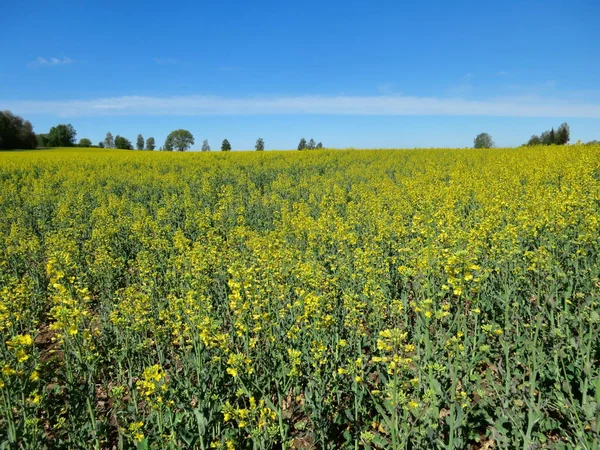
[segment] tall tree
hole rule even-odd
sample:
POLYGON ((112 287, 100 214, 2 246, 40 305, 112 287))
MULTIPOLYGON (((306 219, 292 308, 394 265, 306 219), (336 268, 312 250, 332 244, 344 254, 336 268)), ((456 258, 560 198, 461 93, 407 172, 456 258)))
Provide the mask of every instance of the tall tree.
POLYGON ((75 138, 77 133, 71 124, 60 124, 56 126, 51 128, 48 134, 48 142, 49 146, 54 147, 73 147, 75 144, 75 138))
POLYGON ((136 142, 136 146, 137 150, 143 150, 144 148, 144 139, 142 135, 140 134, 138 134, 136 142))
POLYGON ((308 143, 306 148, 310 150, 314 150, 316 146, 315 140, 311 138, 309 142, 308 143))
POLYGON ((494 143, 491 136, 487 133, 480 133, 474 140, 474 148, 492 148, 494 145, 494 143))
POLYGON ((540 140, 542 145, 550 145, 554 143, 553 136, 552 136, 550 131, 543 131, 540 136, 540 140))
POLYGON ((23 119, 23 118, 8 111, 0 111, 0 149, 34 149, 38 144, 37 137, 33 131, 33 127, 30 122, 23 119))
POLYGON ((46 134, 38 134, 36 135, 37 139, 37 147, 39 147, 43 148, 48 146, 48 135, 46 134))
POLYGON ((133 150, 133 146, 131 142, 127 139, 121 136, 117 135, 114 141, 115 145, 117 149, 122 149, 133 150))
POLYGON ((255 149, 258 151, 264 151, 264 141, 262 138, 258 138, 255 145, 255 149))
POLYGON ((323 148, 323 144, 320 142, 318 142, 316 146, 316 149, 321 149, 323 148))
POLYGON ((112 136, 111 132, 107 132, 104 140, 104 144, 105 148, 114 148, 115 146, 113 135, 112 136))
POLYGON ((556 142, 556 134, 554 129, 553 126, 550 132, 549 137, 550 144, 555 144, 556 142))
POLYGON ((227 139, 224 139, 221 146, 221 151, 231 151, 232 148, 231 145, 227 139))
POLYGON ((178 151, 185 151, 189 149, 194 143, 194 138, 192 134, 187 130, 182 129, 178 129, 171 132, 167 137, 165 143, 165 147, 169 147, 178 151))
POLYGON ((201 150, 204 152, 210 151, 211 149, 207 139, 204 139, 202 145, 201 150))
POLYGON ((155 148, 155 139, 152 137, 150 137, 146 139, 146 150, 154 150, 155 148))
POLYGON ((558 128, 556 132, 555 143, 559 145, 565 145, 569 142, 570 138, 570 129, 568 124, 566 123, 562 123, 558 128))
POLYGON ((302 150, 306 149, 307 144, 305 138, 301 138, 301 139, 298 145, 298 150, 302 150))

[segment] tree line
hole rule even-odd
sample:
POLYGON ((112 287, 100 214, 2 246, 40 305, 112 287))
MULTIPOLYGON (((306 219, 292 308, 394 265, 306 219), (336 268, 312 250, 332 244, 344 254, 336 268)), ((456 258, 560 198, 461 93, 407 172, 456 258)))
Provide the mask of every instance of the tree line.
POLYGON ((532 135, 528 142, 525 144, 526 146, 549 145, 564 145, 568 143, 570 139, 570 129, 568 123, 562 123, 555 132, 554 128, 547 130, 543 132, 539 135, 532 135))
MULTIPOLYGON (((32 123, 9 111, 0 111, 0 150, 7 149, 30 149, 52 147, 61 147, 112 148, 134 150, 134 145, 130 140, 120 135, 114 136, 108 131, 104 140, 94 146, 89 138, 83 138, 76 142, 77 132, 71 124, 60 124, 51 128, 48 133, 35 135, 32 123)), ((524 146, 555 145, 566 145, 570 140, 570 129, 568 123, 562 123, 556 130, 552 128, 543 132, 539 135, 533 135, 524 146)), ((160 151, 188 151, 195 142, 194 137, 189 130, 178 129, 171 132, 167 137, 160 151)), ((136 150, 156 150, 156 143, 154 137, 143 138, 142 134, 138 134, 135 144, 136 150)), ((495 146, 491 136, 487 133, 480 133, 474 140, 474 148, 491 148, 495 146)), ((311 150, 324 148, 321 142, 316 143, 312 138, 307 142, 305 138, 301 138, 297 150, 311 150)), ((258 138, 255 145, 255 151, 265 151, 265 142, 262 138, 258 138)), ((220 151, 232 151, 232 146, 228 139, 223 139, 220 151)), ((212 151, 207 139, 202 142, 201 151, 212 151)), ((577 142, 584 145, 597 145, 600 141, 594 140, 585 144, 577 142)))
MULTIPOLYGON (((550 130, 543 131, 540 135, 532 135, 530 139, 523 146, 559 145, 566 145, 570 140, 570 128, 567 123, 563 123, 555 130, 553 126, 550 130)), ((480 133, 474 140, 474 148, 493 148, 495 145, 491 136, 487 133, 480 133)), ((597 139, 584 144, 578 140, 577 145, 596 145, 600 143, 597 139)))

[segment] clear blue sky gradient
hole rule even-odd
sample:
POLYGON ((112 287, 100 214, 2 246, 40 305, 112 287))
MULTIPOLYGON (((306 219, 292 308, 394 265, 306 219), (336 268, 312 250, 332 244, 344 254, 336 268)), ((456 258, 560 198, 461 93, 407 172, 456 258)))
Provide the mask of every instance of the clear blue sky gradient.
POLYGON ((138 133, 155 137, 159 146, 173 128, 188 128, 195 136, 197 149, 206 137, 214 150, 227 137, 235 149, 252 149, 257 137, 264 137, 267 149, 295 148, 300 137, 313 138, 329 147, 470 147, 477 132, 488 131, 499 146, 520 145, 532 135, 566 121, 571 127, 573 140, 600 139, 600 2, 593 0, 406 2, 303 1, 134 2, 120 1, 23 1, 2 3, 0 79, 0 109, 10 109, 30 120, 39 134, 59 123, 72 123, 79 135, 99 142, 108 130, 134 141, 138 133), (130 104, 138 96, 147 107, 130 104), (532 106, 525 115, 522 105, 532 106), (431 107, 432 100, 443 105, 431 107), (255 106, 265 100, 268 106, 255 106))

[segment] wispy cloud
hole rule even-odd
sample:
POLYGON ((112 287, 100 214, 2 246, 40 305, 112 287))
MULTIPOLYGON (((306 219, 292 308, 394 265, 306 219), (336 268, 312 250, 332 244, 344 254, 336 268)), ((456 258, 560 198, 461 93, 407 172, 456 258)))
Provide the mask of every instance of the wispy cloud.
POLYGON ((48 58, 41 57, 37 57, 35 61, 28 63, 28 67, 36 67, 49 66, 66 65, 71 64, 74 62, 71 58, 67 57, 58 58, 54 57, 48 58))
POLYGON ((180 96, 168 97, 128 96, 83 100, 37 101, 3 101, 3 106, 19 114, 43 114, 63 117, 148 115, 165 116, 218 115, 274 115, 289 114, 340 115, 432 115, 455 116, 467 115, 480 116, 536 117, 567 117, 600 118, 600 102, 570 101, 566 99, 546 99, 528 96, 495 98, 484 100, 469 100, 458 97, 425 97, 392 95, 370 96, 312 96, 299 96, 237 98, 212 96, 180 96))
POLYGON ((448 90, 448 94, 451 96, 464 96, 472 92, 474 88, 472 80, 475 78, 475 75, 469 72, 462 76, 457 84, 451 86, 448 90))

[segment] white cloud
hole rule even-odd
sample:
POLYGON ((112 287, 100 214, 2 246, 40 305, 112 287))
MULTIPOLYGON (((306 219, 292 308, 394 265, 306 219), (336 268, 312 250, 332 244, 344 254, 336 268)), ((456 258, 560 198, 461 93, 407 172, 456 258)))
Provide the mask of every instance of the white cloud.
POLYGON ((566 99, 547 99, 529 96, 494 98, 486 100, 468 100, 458 97, 424 97, 393 95, 369 96, 318 96, 305 96, 260 97, 240 98, 209 96, 182 96, 166 97, 128 96, 82 100, 36 101, 3 101, 3 107, 19 114, 42 114, 66 117, 89 116, 123 116, 138 115, 175 116, 220 115, 263 115, 300 114, 345 115, 427 115, 460 116, 559 117, 600 118, 600 102, 570 101, 566 99))
POLYGON ((53 57, 49 58, 37 57, 36 60, 29 63, 28 66, 31 67, 52 66, 73 64, 73 60, 68 57, 59 58, 53 57))

